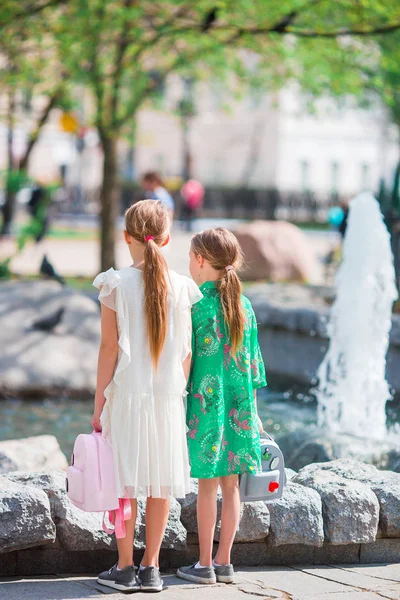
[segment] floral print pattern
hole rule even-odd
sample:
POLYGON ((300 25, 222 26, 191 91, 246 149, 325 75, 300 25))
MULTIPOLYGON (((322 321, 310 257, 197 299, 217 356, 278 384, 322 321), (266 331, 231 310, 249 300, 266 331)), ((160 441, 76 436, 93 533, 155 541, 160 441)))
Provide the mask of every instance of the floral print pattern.
POLYGON ((242 348, 238 351, 236 357, 232 357, 229 333, 225 325, 220 299, 215 282, 206 282, 200 289, 205 297, 192 308, 192 322, 193 326, 192 343, 193 362, 188 386, 187 435, 192 477, 209 478, 249 472, 258 472, 261 468, 260 446, 256 408, 254 401, 254 390, 266 385, 265 370, 258 341, 258 336, 256 320, 250 301, 243 295, 242 302, 247 321, 242 348))

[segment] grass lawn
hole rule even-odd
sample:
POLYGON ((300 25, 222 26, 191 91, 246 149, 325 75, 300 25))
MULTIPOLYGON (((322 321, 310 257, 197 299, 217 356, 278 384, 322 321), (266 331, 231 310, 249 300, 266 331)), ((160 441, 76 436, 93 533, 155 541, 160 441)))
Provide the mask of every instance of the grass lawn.
POLYGON ((86 240, 90 241, 93 240, 97 240, 99 236, 97 231, 92 229, 77 229, 65 228, 57 226, 52 226, 46 236, 52 239, 69 240, 67 239, 86 240))

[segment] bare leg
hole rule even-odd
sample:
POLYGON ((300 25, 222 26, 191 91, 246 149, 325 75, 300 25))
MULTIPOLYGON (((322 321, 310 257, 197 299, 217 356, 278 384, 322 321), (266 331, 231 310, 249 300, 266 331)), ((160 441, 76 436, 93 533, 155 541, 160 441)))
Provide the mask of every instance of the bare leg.
POLYGON ((230 564, 231 558, 231 550, 240 519, 240 503, 239 480, 238 475, 230 475, 220 478, 220 484, 223 498, 222 505, 221 528, 220 541, 217 553, 215 557, 215 563, 222 565, 230 564))
POLYGON ((199 483, 197 505, 197 515, 200 551, 200 564, 205 567, 212 565, 212 555, 214 534, 217 514, 217 506, 216 502, 219 478, 212 478, 210 479, 199 479, 199 483))
POLYGON ((157 498, 147 497, 146 512, 146 549, 141 563, 143 567, 150 566, 154 566, 159 567, 159 554, 169 515, 170 503, 169 499, 157 498))
POLYGON ((122 569, 126 567, 134 564, 133 557, 134 533, 137 515, 137 500, 132 498, 131 502, 131 506, 132 512, 131 519, 125 522, 126 526, 126 537, 121 539, 117 539, 117 543, 119 559, 118 564, 119 568, 122 569))

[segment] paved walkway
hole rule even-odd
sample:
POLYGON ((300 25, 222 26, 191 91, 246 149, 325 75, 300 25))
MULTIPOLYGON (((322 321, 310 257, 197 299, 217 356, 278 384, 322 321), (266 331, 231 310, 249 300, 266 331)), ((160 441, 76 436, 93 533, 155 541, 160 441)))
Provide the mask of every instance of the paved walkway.
MULTIPOLYGON (((239 570, 236 585, 198 586, 194 584, 186 584, 171 574, 164 577, 166 589, 160 597, 166 600, 238 600, 253 597, 268 600, 386 600, 400 600, 400 564, 391 565, 379 565, 351 566, 347 565, 321 566, 268 567, 239 570)), ((0 600, 72 600, 96 599, 108 594, 112 600, 121 600, 127 596, 98 585, 94 579, 85 577, 53 577, 18 580, 0 580, 0 600)), ((145 594, 139 594, 134 596, 141 599, 145 594)))
MULTIPOLYGON (((99 272, 100 250, 98 241, 94 240, 55 239, 51 238, 43 241, 39 245, 29 244, 22 253, 18 254, 11 264, 12 271, 17 274, 26 275, 38 274, 43 255, 46 254, 49 260, 60 274, 64 276, 78 276, 91 277, 99 272)), ((170 267, 180 273, 188 275, 190 240, 193 235, 175 227, 170 245, 165 250, 168 263, 170 267)), ((308 232, 307 237, 314 250, 319 257, 325 256, 332 247, 335 237, 328 232, 308 232)), ((123 240, 121 231, 116 247, 116 268, 121 268, 130 264, 130 258, 126 245, 123 240)), ((0 260, 12 255, 15 251, 15 242, 11 238, 0 240, 0 260)), ((196 230, 202 225, 210 226, 208 222, 199 221, 196 230)))

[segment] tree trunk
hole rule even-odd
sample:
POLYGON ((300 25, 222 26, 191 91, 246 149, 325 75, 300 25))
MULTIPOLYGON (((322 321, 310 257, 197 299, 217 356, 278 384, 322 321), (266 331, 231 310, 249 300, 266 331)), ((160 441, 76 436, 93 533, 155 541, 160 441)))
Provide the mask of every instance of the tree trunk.
POLYGON ((7 124, 8 128, 7 133, 7 142, 8 168, 7 179, 5 201, 2 208, 3 216, 3 220, 1 232, 1 235, 8 235, 11 231, 11 226, 14 214, 15 204, 15 191, 13 188, 10 175, 14 169, 13 150, 13 137, 14 123, 15 101, 15 95, 14 91, 10 91, 9 96, 7 120, 7 124))
POLYGON ((182 118, 182 155, 183 153, 182 162, 183 162, 182 169, 182 175, 185 182, 191 178, 192 164, 192 159, 190 146, 189 141, 189 129, 190 119, 184 115, 182 118))
POLYGON ((100 197, 101 201, 100 223, 101 225, 101 270, 103 271, 115 266, 115 229, 116 219, 118 215, 118 195, 117 182, 118 178, 117 167, 117 156, 116 139, 103 134, 101 136, 104 155, 103 172, 103 180, 100 197))

